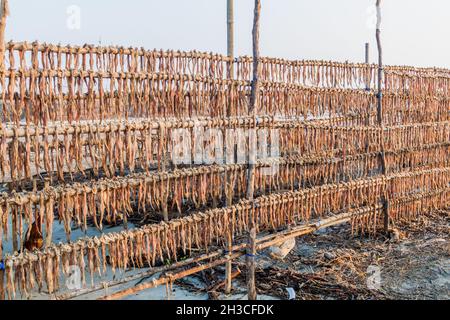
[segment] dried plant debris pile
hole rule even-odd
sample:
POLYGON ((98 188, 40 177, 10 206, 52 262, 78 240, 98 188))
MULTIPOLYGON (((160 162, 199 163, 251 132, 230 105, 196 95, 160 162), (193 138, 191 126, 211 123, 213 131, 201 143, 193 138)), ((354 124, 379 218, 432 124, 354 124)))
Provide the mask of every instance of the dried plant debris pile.
MULTIPOLYGON (((449 148, 450 140, 450 69, 389 66, 384 69, 382 126, 377 118, 377 94, 373 89, 377 81, 375 65, 314 61, 290 61, 268 58, 261 58, 261 82, 256 116, 249 116, 252 62, 248 57, 230 58, 212 53, 148 50, 136 48, 83 46, 79 47, 11 42, 6 45, 5 69, 0 71, 0 184, 0 257, 5 266, 4 288, 7 298, 29 297, 37 290, 51 294, 61 292, 64 278, 74 265, 81 269, 83 286, 95 285, 94 280, 132 268, 155 266, 208 252, 212 247, 224 245, 227 238, 237 239, 248 232, 251 215, 259 232, 275 232, 323 218, 350 212, 350 235, 377 237, 384 224, 386 211, 392 225, 413 226, 428 213, 448 207, 450 192, 449 148), (266 146, 277 146, 279 154, 257 161, 255 172, 255 201, 247 201, 248 166, 240 161, 250 147, 250 129, 265 137, 266 146), (198 147, 204 147, 207 138, 219 146, 209 154, 217 163, 197 162, 198 147), (190 140, 183 165, 176 162, 177 144, 190 140), (71 241, 75 229, 101 231, 96 238, 85 237, 71 241), (53 232, 57 223, 62 223, 67 241, 56 245, 53 232), (123 232, 106 233, 104 226, 123 227, 123 232), (139 227, 129 229, 129 220, 140 221, 139 227), (12 244, 13 252, 3 251, 5 243, 12 244), (231 158, 237 162, 229 164, 222 160, 231 158)), ((258 270, 259 277, 270 277, 289 286, 294 278, 309 288, 303 298, 318 298, 323 290, 334 291, 333 298, 378 298, 386 295, 346 285, 338 279, 328 284, 328 274, 305 275, 293 270, 258 270)))
POLYGON ((406 223, 399 224, 400 231, 389 239, 380 236, 352 238, 350 229, 344 226, 336 227, 325 234, 310 235, 298 240, 296 248, 286 260, 266 269, 257 270, 259 293, 284 299, 288 298, 286 287, 292 287, 296 292, 297 299, 408 299, 437 299, 448 300, 449 296, 450 249, 449 244, 450 210, 440 210, 406 223), (380 283, 374 283, 370 278, 375 267, 380 271, 380 283))

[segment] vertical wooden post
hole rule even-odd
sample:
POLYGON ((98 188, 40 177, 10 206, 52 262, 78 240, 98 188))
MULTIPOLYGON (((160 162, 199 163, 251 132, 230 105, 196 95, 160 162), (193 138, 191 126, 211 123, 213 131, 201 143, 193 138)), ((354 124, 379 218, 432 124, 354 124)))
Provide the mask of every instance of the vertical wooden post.
MULTIPOLYGON (((234 79, 234 13, 234 0, 227 0, 227 54, 231 61, 229 63, 228 70, 228 79, 234 79)), ((230 260, 226 262, 225 270, 226 276, 225 293, 230 294, 232 290, 232 261, 230 260)), ((232 194, 229 189, 231 188, 231 178, 229 174, 225 172, 226 189, 225 187, 226 199, 226 206, 232 206, 233 203, 232 194)), ((226 240, 228 255, 230 255, 232 249, 233 241, 233 237, 231 228, 227 235, 227 242, 226 240)), ((233 84, 230 84, 229 93, 228 108, 232 108, 232 99, 231 95, 233 84)), ((224 160, 227 156, 226 139, 226 129, 224 132, 224 160)), ((228 112, 225 104, 224 118, 228 116, 228 112)))
MULTIPOLYGON (((228 64, 228 72, 227 76, 229 80, 234 80, 234 0, 227 0, 227 54, 230 61, 228 64)), ((226 205, 229 206, 233 205, 232 192, 228 189, 232 187, 231 186, 231 180, 228 174, 225 174, 226 184, 225 193, 226 191, 226 205)), ((231 83, 229 87, 228 101, 224 105, 224 110, 223 115, 226 119, 230 114, 229 109, 233 108, 232 103, 232 94, 233 84, 231 83)), ((226 129, 224 132, 224 158, 228 162, 227 156, 226 129)))
POLYGON ((228 57, 234 58, 234 0, 227 0, 227 51, 228 57))
MULTIPOLYGON (((4 268, 3 257, 1 254, 0 259, 0 301, 5 300, 4 280, 4 268)), ((3 236, 3 234, 0 234, 0 236, 4 237, 3 236)))
MULTIPOLYGON (((52 244, 53 232, 53 228, 52 228, 54 216, 53 215, 53 211, 49 217, 52 220, 48 222, 49 229, 46 229, 45 245, 47 248, 51 246, 52 244)), ((50 175, 50 177, 46 177, 44 180, 44 190, 45 192, 49 191, 50 186, 52 182, 51 177, 50 175)), ((54 205, 53 201, 51 201, 50 204, 52 206, 54 205)))
MULTIPOLYGON (((370 62, 370 45, 369 43, 365 43, 365 63, 367 66, 369 70, 370 68, 369 66, 370 62)), ((370 89, 370 79, 369 74, 366 79, 366 91, 369 91, 370 89)))
MULTIPOLYGON (((231 294, 232 288, 232 260, 228 260, 226 263, 225 268, 226 266, 225 275, 226 275, 225 292, 227 295, 231 294)), ((233 239, 231 223, 230 224, 230 229, 227 235, 226 243, 227 245, 227 253, 228 251, 227 257, 230 257, 231 255, 232 248, 233 244, 233 239)))
MULTIPOLYGON (((257 126, 256 123, 257 107, 259 100, 259 71, 260 67, 259 62, 260 55, 259 50, 259 28, 260 18, 261 4, 260 0, 255 0, 254 24, 253 25, 253 78, 251 92, 251 97, 249 109, 249 115, 253 115, 254 121, 254 129, 255 131, 257 126)), ((251 134, 249 134, 249 170, 247 180, 247 198, 252 201, 254 197, 254 187, 256 154, 254 152, 256 148, 252 148, 251 145, 252 143, 251 138, 257 138, 255 137, 251 137, 250 138, 251 134)))
POLYGON ((1 0, 0 15, 0 67, 2 71, 5 67, 4 63, 5 51, 5 33, 7 17, 9 16, 9 9, 8 0, 1 0))
MULTIPOLYGON (((4 61, 5 53, 5 35, 6 23, 9 12, 8 0, 1 0, 0 9, 0 69, 3 73, 5 70, 5 65, 4 61)), ((0 248, 0 300, 5 300, 4 281, 4 277, 3 254, 3 248, 0 248)), ((4 108, 4 101, 0 101, 0 109, 4 108)), ((0 238, 4 235, 0 232, 0 238)), ((3 127, 3 122, 0 126, 3 127)), ((6 90, 3 87, 2 90, 6 90)), ((3 213, 6 214, 8 213, 3 213)))
POLYGON ((368 64, 370 63, 370 45, 369 43, 365 43, 365 63, 368 64))
MULTIPOLYGON (((367 75, 365 81, 365 90, 370 92, 371 88, 371 83, 370 70, 371 68, 369 64, 370 64, 370 47, 369 43, 365 43, 365 62, 367 69, 367 75)), ((368 105, 368 109, 366 122, 366 126, 370 125, 372 106, 372 105, 369 101, 368 105)), ((368 154, 369 150, 369 142, 367 142, 366 145, 366 151, 368 154)))
MULTIPOLYGON (((260 67, 259 60, 260 56, 259 45, 260 23, 261 5, 261 0, 255 0, 253 31, 253 76, 249 114, 253 114, 254 122, 254 131, 249 133, 249 165, 247 181, 247 198, 252 201, 254 198, 255 181, 256 147, 256 120, 259 98, 259 81, 260 67)), ((249 234, 246 259, 247 272, 248 300, 257 300, 256 286, 255 281, 255 265, 256 243, 256 233, 254 211, 253 207, 250 214, 250 221, 249 234)))
MULTIPOLYGON (((383 68, 383 52, 381 42, 381 23, 382 19, 381 14, 381 0, 376 0, 377 17, 376 38, 377 42, 378 52, 378 63, 377 100, 377 118, 378 124, 382 131, 382 141, 380 157, 381 157, 382 174, 387 176, 388 171, 385 154, 384 145, 384 136, 383 111, 383 107, 382 100, 383 94, 382 90, 383 68)), ((384 230, 387 234, 389 230, 389 201, 387 195, 383 195, 384 211, 384 230)))
MULTIPOLYGON (((247 276, 248 296, 248 300, 254 301, 257 300, 256 282, 255 275, 255 265, 256 245, 256 229, 254 226, 250 231, 249 237, 249 241, 247 249, 246 261, 247 265, 247 276)), ((255 0, 258 1, 260 0, 255 0)))
MULTIPOLYGON (((167 138, 166 135, 166 130, 162 122, 160 123, 159 134, 159 147, 162 152, 160 152, 160 156, 161 168, 160 168, 166 175, 167 173, 167 167, 166 158, 167 154, 165 153, 164 152, 164 144, 167 138)), ((163 187, 162 205, 161 203, 162 209, 162 213, 164 221, 167 222, 169 221, 168 204, 168 188, 164 188, 163 187)), ((168 179, 167 182, 163 179, 161 182, 162 185, 163 183, 168 187, 168 179)))
POLYGON ((383 66, 382 52, 381 37, 381 0, 377 0, 376 4, 377 10, 377 21, 376 36, 378 51, 378 76, 377 81, 378 79, 377 88, 378 91, 377 96, 377 117, 378 123, 381 127, 383 124, 383 117, 382 94, 382 88, 383 66))
MULTIPOLYGON (((168 204, 168 190, 166 189, 164 189, 163 193, 164 191, 162 202, 162 213, 164 221, 167 222, 169 221, 168 204)), ((163 182, 166 182, 164 179, 163 182)), ((167 182, 166 185, 168 184, 167 182)), ((164 171, 165 173, 165 170, 164 171)), ((168 180, 167 181, 168 183, 168 180)))

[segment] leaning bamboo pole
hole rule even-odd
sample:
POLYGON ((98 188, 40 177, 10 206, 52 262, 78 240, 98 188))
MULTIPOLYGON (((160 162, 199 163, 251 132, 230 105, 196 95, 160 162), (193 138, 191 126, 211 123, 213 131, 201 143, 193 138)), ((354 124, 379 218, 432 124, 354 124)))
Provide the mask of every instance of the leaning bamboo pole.
MULTIPOLYGON (((114 280, 110 282, 104 282, 99 284, 92 288, 83 289, 55 296, 56 300, 67 300, 93 293, 120 285, 122 285, 137 280, 147 278, 158 273, 171 271, 208 260, 216 259, 223 256, 227 257, 231 253, 238 251, 245 252, 246 245, 245 242, 240 244, 232 246, 229 251, 221 249, 197 257, 193 257, 177 263, 168 266, 152 268, 147 271, 126 277, 120 280, 114 280)), ((307 225, 289 230, 289 233, 294 233, 298 236, 318 230, 311 225, 307 225)), ((260 238, 257 242, 266 241, 277 241, 278 236, 282 236, 287 232, 281 232, 260 238)), ((336 217, 332 217, 321 222, 322 225, 326 221, 337 221, 336 217)), ((341 222, 348 222, 349 218, 343 216, 346 220, 341 222)))
MULTIPOLYGON (((356 216, 362 216, 374 210, 380 209, 381 206, 362 208, 349 212, 341 214, 313 223, 292 228, 291 229, 279 232, 273 235, 263 236, 258 239, 254 237, 255 241, 254 245, 258 250, 262 250, 274 245, 284 242, 288 240, 316 232, 322 229, 341 224, 351 221, 356 216)), ((217 259, 208 263, 199 265, 189 269, 181 271, 175 274, 171 273, 162 276, 157 279, 154 279, 150 282, 141 284, 134 287, 119 291, 101 298, 98 300, 115 300, 165 284, 172 284, 177 280, 190 276, 204 270, 213 268, 220 265, 225 261, 229 261, 243 256, 246 252, 242 244, 233 246, 232 252, 227 254, 225 257, 221 256, 222 249, 212 255, 217 259)), ((203 261, 203 256, 196 260, 197 263, 203 261)), ((188 265, 193 263, 190 261, 182 265, 188 265)), ((207 257, 211 259, 212 256, 207 257)))
POLYGON ((176 281, 178 280, 200 272, 206 270, 210 269, 225 263, 230 260, 239 258, 243 253, 234 253, 228 255, 228 256, 205 264, 201 264, 191 269, 174 274, 167 274, 159 279, 155 279, 151 282, 138 285, 132 288, 124 290, 103 298, 98 300, 115 300, 145 290, 157 287, 161 285, 166 284, 172 285, 176 281))
MULTIPOLYGON (((227 255, 228 253, 226 250, 220 249, 219 250, 194 257, 166 266, 149 268, 149 270, 125 277, 121 279, 100 283, 91 288, 87 288, 61 294, 55 296, 55 300, 69 300, 90 294, 92 294, 106 289, 110 289, 117 286, 126 284, 132 281, 135 281, 153 276, 159 273, 172 271, 209 260, 210 261, 227 255)), ((242 244, 233 246, 232 245, 231 251, 242 250, 246 246, 242 244)))
MULTIPOLYGON (((253 29, 252 33, 253 37, 253 76, 250 101, 249 116, 253 116, 255 120, 253 130, 256 130, 256 114, 258 106, 258 101, 260 86, 259 78, 260 70, 260 65, 259 60, 260 56, 259 43, 260 16, 261 12, 261 4, 260 0, 255 0, 254 16, 253 29)), ((254 165, 256 161, 256 143, 257 143, 255 134, 253 134, 249 140, 249 159, 248 191, 247 197, 249 200, 253 200, 254 194, 254 165)))

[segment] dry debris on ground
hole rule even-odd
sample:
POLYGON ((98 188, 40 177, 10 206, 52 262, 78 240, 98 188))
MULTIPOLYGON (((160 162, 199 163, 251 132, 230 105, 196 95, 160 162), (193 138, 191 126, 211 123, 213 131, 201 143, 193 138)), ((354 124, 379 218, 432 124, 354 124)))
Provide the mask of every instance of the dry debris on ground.
MULTIPOLYGON (((258 294, 283 299, 289 299, 287 288, 291 288, 295 291, 297 300, 337 299, 341 300, 368 299, 450 299, 450 210, 442 210, 422 216, 419 220, 396 226, 389 238, 382 236, 374 237, 352 236, 349 225, 335 227, 297 239, 296 248, 282 261, 271 259, 267 253, 261 253, 258 260, 257 279, 258 294)), ((222 296, 216 291, 222 291, 223 287, 214 288, 210 283, 219 282, 223 279, 223 270, 217 270, 200 275, 194 285, 189 279, 177 284, 187 288, 208 292, 211 299, 216 299, 222 296)), ((245 264, 241 260, 234 265, 243 271, 235 280, 236 293, 245 293, 245 264)))

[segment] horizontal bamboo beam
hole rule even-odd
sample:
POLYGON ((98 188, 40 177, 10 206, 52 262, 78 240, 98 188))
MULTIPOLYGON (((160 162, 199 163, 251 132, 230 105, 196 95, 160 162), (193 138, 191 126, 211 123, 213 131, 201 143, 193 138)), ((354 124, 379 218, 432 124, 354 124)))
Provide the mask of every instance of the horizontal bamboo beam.
POLYGON ((10 42, 6 44, 6 50, 29 51, 34 51, 42 53, 46 53, 79 54, 118 54, 129 55, 133 54, 139 56, 150 56, 156 58, 167 58, 171 57, 180 58, 198 58, 216 60, 228 62, 233 60, 228 57, 223 55, 205 52, 192 51, 186 52, 179 51, 147 50, 143 48, 124 47, 116 46, 101 46, 89 45, 87 44, 83 46, 65 46, 50 44, 41 44, 37 42, 30 43, 28 42, 10 42))
MULTIPOLYGON (((253 128, 255 125, 255 118, 243 116, 244 117, 222 118, 217 118, 205 117, 186 119, 154 119, 142 118, 126 120, 88 121, 77 122, 72 124, 65 122, 50 124, 44 127, 40 126, 25 126, 27 125, 15 126, 7 125, 3 128, 0 127, 0 136, 8 138, 19 138, 28 136, 51 135, 58 135, 79 133, 84 134, 92 133, 123 132, 130 129, 137 130, 150 129, 157 130, 161 128, 170 129, 187 129, 199 127, 216 128, 233 128, 238 127, 253 128)), ((348 120, 353 118, 351 116, 333 117, 329 118, 308 120, 296 119, 286 119, 269 116, 258 116, 256 119, 256 128, 263 128, 278 129, 309 128, 338 129, 350 131, 363 131, 367 130, 385 132, 399 129, 414 128, 450 127, 450 121, 405 124, 401 125, 386 126, 382 129, 376 126, 351 126, 328 124, 331 122, 339 122, 348 120)))
MULTIPOLYGON (((194 75, 176 72, 172 73, 158 72, 104 71, 69 70, 63 69, 56 70, 52 69, 8 69, 10 70, 0 71, 0 77, 4 77, 8 79, 14 78, 16 81, 22 78, 31 78, 36 80, 44 78, 55 79, 63 79, 78 78, 88 80, 96 80, 91 84, 93 89, 99 89, 98 79, 149 81, 174 82, 179 82, 184 83, 193 82, 206 84, 212 86, 219 86, 224 93, 232 86, 239 92, 248 97, 250 93, 251 80, 247 80, 216 78, 199 74, 194 75)), ((260 89, 261 92, 277 90, 291 90, 329 94, 337 93, 340 94, 351 94, 368 98, 372 98, 376 97, 376 91, 363 89, 308 86, 303 84, 282 82, 262 79, 260 89)), ((442 100, 448 100, 448 96, 444 93, 423 91, 413 94, 409 93, 399 92, 390 88, 386 88, 386 99, 392 98, 415 99, 442 100)), ((54 92, 53 97, 64 99, 63 90, 61 93, 54 92)), ((78 93, 74 93, 71 99, 79 99, 78 93)), ((131 93, 127 91, 122 94, 122 98, 126 97, 131 93)), ((112 98, 111 94, 103 96, 105 98, 112 98)), ((158 92, 157 90, 149 89, 150 92, 158 92)), ((195 93, 201 95, 202 91, 199 90, 195 93)), ((98 91, 94 90, 93 93, 99 95, 98 91)), ((207 89, 205 93, 212 94, 207 89)), ((182 92, 191 92, 183 89, 182 92)), ((88 83, 84 87, 89 88, 88 83)), ((14 92, 20 93, 20 91, 16 90, 14 92)), ((40 96, 35 93, 35 97, 40 96)), ((83 95, 88 94, 86 91, 83 95)), ((448 79, 450 83, 450 75, 448 79)))
MULTIPOLYGON (((203 174, 217 174, 245 170, 248 164, 227 164, 225 165, 206 165, 195 167, 191 169, 177 169, 173 171, 163 172, 139 173, 107 179, 107 178, 92 182, 77 183, 61 186, 63 187, 49 187, 44 190, 38 191, 31 191, 11 194, 5 193, 0 193, 0 205, 23 205, 29 203, 39 203, 43 194, 43 200, 46 201, 51 198, 56 201, 67 196, 71 196, 82 193, 90 193, 102 190, 120 188, 125 184, 128 186, 138 186, 142 183, 151 182, 167 181, 173 179, 179 179, 185 177, 191 177, 203 174)), ((364 154, 345 156, 347 157, 311 157, 291 156, 265 159, 257 161, 257 168, 270 167, 274 165, 296 165, 329 164, 347 161, 349 162, 361 159, 363 160, 372 157, 378 157, 380 152, 373 152, 364 154)), ((386 151, 386 155, 413 152, 440 147, 446 147, 450 145, 450 142, 431 145, 426 145, 420 148, 414 149, 403 149, 386 151)), ((449 167, 423 170, 397 173, 386 178, 386 181, 400 177, 423 172, 444 171, 450 171, 449 167)), ((378 177, 371 177, 366 180, 371 181, 378 177)))
MULTIPOLYGON (((67 122, 54 122, 44 127, 32 125, 5 125, 4 128, 0 128, 0 136, 8 138, 20 138, 47 134, 48 135, 58 135, 79 133, 83 134, 94 133, 123 132, 130 129, 137 130, 148 129, 157 130, 161 128, 170 129, 187 129, 199 127, 216 128, 245 128, 254 127, 255 118, 251 117, 243 116, 242 117, 220 118, 205 117, 178 119, 173 118, 163 119, 157 119, 140 118, 125 120, 100 120, 76 122, 72 124, 67 122)), ((263 128, 286 128, 304 126, 314 127, 315 126, 326 126, 330 123, 338 123, 353 119, 355 116, 348 115, 321 119, 301 120, 286 119, 269 116, 260 116, 256 118, 256 126, 263 128)))
MULTIPOLYGON (((147 50, 143 48, 138 48, 114 46, 97 46, 93 45, 75 46, 67 46, 33 42, 11 42, 6 44, 6 50, 24 51, 44 53, 79 54, 93 54, 97 55, 110 54, 120 54, 127 55, 148 56, 158 58, 166 58, 170 57, 181 58, 200 58, 226 62, 234 61, 237 62, 252 62, 252 57, 248 56, 244 56, 233 59, 224 55, 205 52, 190 51, 190 52, 154 50, 147 50)), ((372 64, 344 62, 339 62, 323 60, 290 60, 278 58, 262 57, 260 59, 261 63, 269 63, 277 65, 282 65, 298 67, 301 66, 320 66, 350 68, 366 68, 376 69, 378 65, 372 64)), ((387 71, 397 72, 432 73, 442 73, 450 75, 450 70, 445 68, 429 67, 397 66, 386 66, 387 71)))

